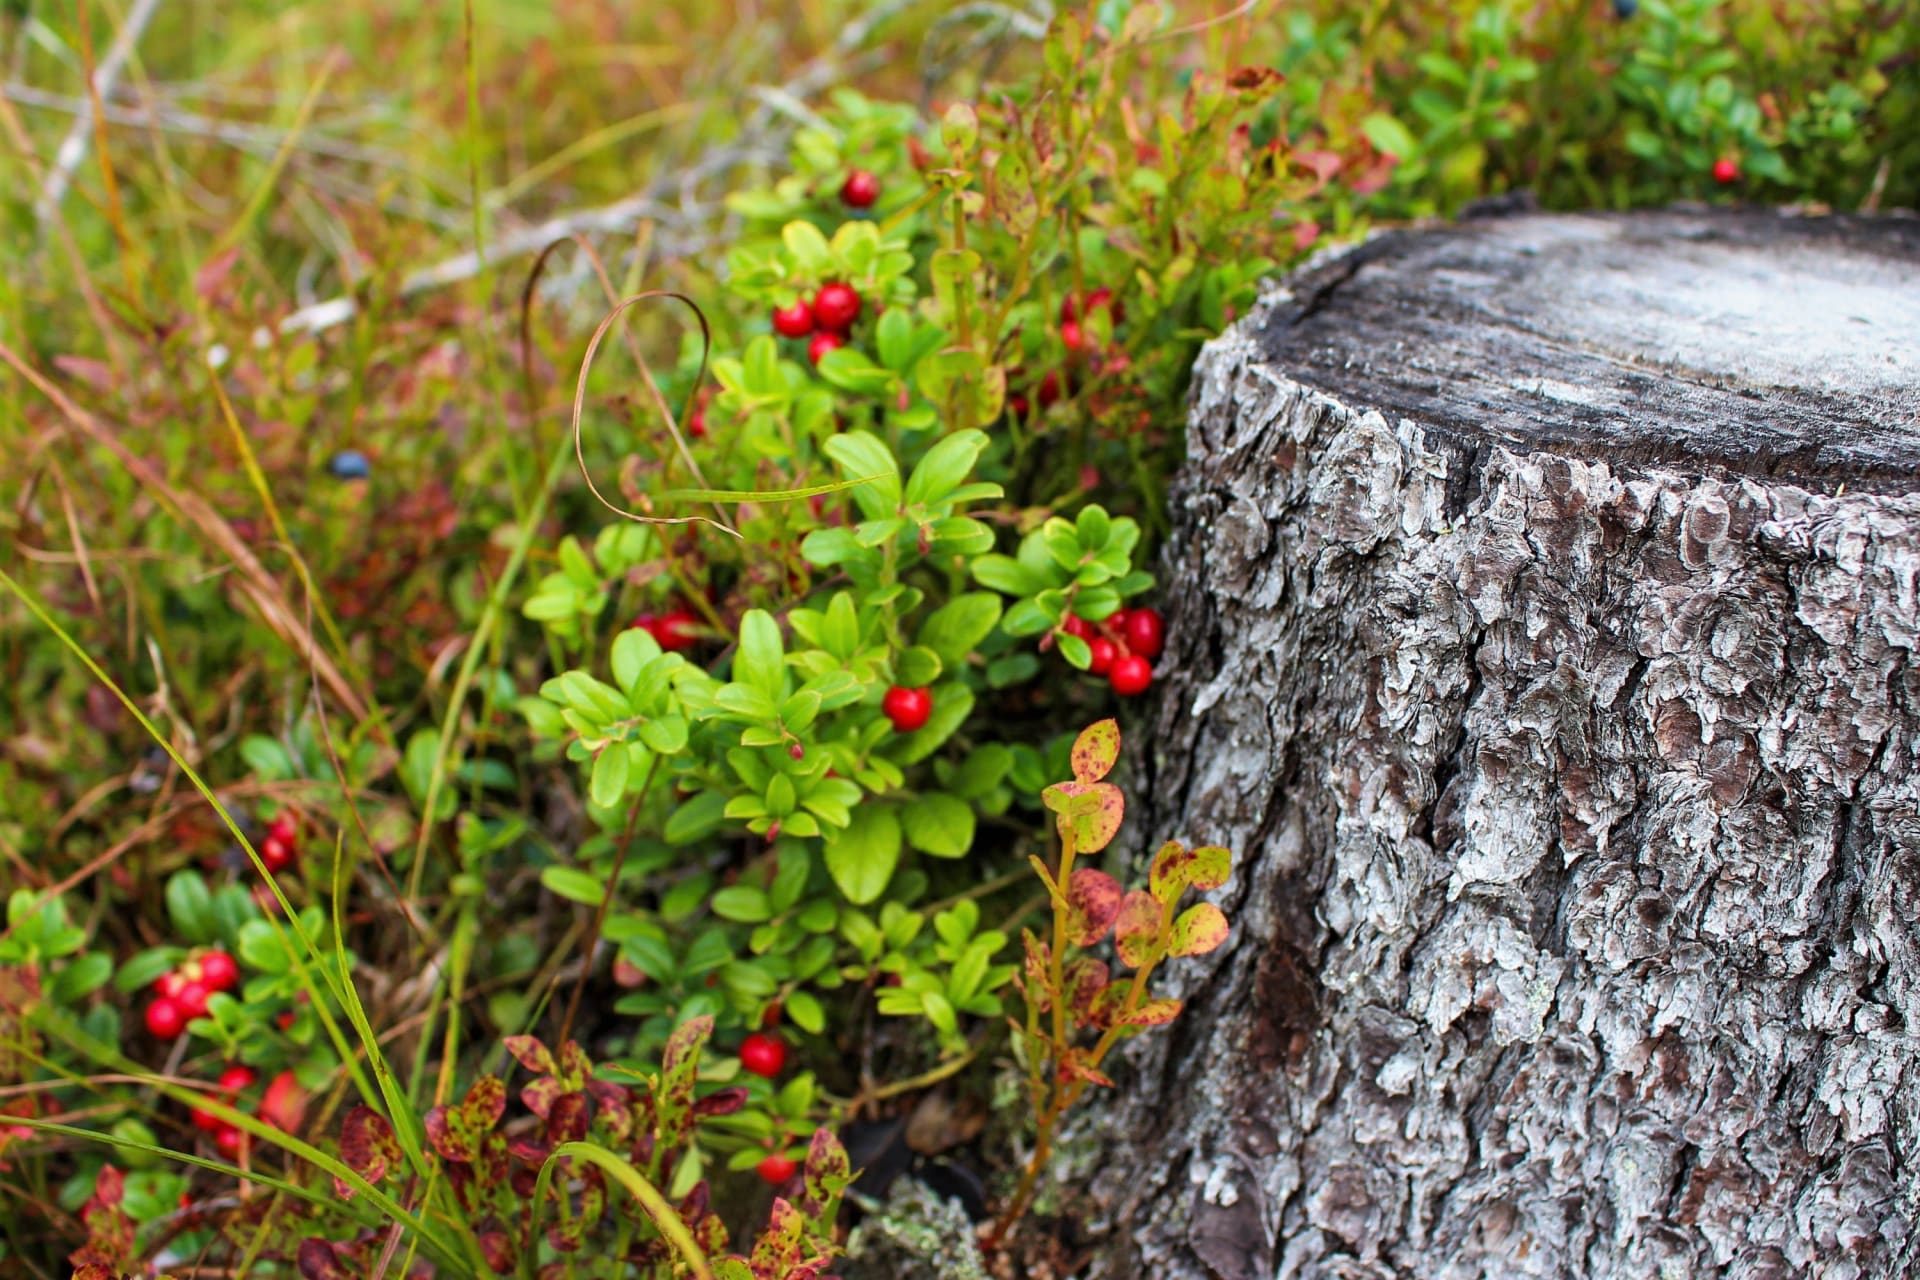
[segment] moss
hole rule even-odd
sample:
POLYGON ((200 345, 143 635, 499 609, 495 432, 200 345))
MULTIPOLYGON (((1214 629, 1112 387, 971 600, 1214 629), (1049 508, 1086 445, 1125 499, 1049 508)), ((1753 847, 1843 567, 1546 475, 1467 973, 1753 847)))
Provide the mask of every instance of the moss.
POLYGON ((909 1178, 898 1179, 884 1207, 866 1218, 849 1238, 847 1263, 838 1270, 848 1280, 990 1280, 975 1241, 974 1226, 957 1200, 944 1199, 922 1184, 909 1178))

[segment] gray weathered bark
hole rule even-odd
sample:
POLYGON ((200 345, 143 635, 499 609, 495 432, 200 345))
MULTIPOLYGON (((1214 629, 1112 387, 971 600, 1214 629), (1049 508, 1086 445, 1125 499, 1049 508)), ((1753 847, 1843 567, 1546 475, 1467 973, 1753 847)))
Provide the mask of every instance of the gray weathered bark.
POLYGON ((1897 1276, 1920 1263, 1920 776, 1920 223, 1676 212, 1632 217, 1522 217, 1385 236, 1299 276, 1203 355, 1167 563, 1170 645, 1156 718, 1133 732, 1135 818, 1142 835, 1230 843, 1241 861, 1221 897, 1237 930, 1222 952, 1168 967, 1190 1006, 1172 1028, 1133 1043, 1121 1089, 1087 1131, 1105 1144, 1089 1175, 1109 1232, 1097 1273, 1105 1277, 1897 1276))

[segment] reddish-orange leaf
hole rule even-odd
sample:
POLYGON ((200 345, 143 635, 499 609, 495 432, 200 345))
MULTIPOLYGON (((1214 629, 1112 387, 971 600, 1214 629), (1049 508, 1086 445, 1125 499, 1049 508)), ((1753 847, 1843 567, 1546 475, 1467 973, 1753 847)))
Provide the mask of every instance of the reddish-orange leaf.
POLYGON ((1069 936, 1076 946, 1091 946, 1104 937, 1118 915, 1123 895, 1122 888, 1113 877, 1097 869, 1081 868, 1072 873, 1067 893, 1068 907, 1067 927, 1069 936))
POLYGON ((1123 1019, 1124 1025, 1147 1027, 1164 1025, 1172 1021, 1181 1010, 1182 1004, 1179 1000, 1168 998, 1147 1000, 1137 1009, 1123 1019))
POLYGON ((1121 959, 1130 966, 1140 968, 1158 958, 1158 933, 1163 919, 1164 909, 1161 903, 1148 891, 1136 890, 1126 894, 1115 927, 1117 949, 1121 959))

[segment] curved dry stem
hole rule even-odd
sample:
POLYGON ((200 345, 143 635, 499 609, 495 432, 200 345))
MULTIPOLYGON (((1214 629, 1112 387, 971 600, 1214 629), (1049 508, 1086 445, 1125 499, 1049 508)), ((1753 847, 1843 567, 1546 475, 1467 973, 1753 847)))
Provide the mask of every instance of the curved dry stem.
MULTIPOLYGON (((724 520, 701 516, 668 517, 638 514, 612 502, 598 488, 584 459, 583 418, 587 383, 595 354, 612 326, 633 306, 656 299, 672 299, 690 308, 699 322, 702 336, 702 355, 696 386, 705 379, 712 343, 712 332, 703 309, 691 297, 676 291, 655 289, 642 292, 623 299, 598 325, 583 357, 572 408, 572 428, 576 460, 582 476, 592 496, 606 508, 624 519, 651 524, 707 524, 739 539, 742 535, 724 520)), ((698 471, 678 427, 678 420, 669 407, 644 358, 638 360, 641 376, 682 457, 698 477, 698 471)))

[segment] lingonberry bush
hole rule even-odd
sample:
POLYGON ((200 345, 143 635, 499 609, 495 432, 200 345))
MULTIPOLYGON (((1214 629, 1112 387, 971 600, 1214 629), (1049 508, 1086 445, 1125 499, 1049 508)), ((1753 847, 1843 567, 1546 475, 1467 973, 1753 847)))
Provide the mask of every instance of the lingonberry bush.
MULTIPOLYGON (((7 97, 0 124, 35 179, 8 186, 22 268, 0 280, 0 350, 12 394, 0 436, 27 476, 0 516, 8 702, 0 745, 0 863, 12 879, 0 949, 0 1271, 96 1278, 154 1266, 278 1275, 817 1276, 832 1268, 851 1165, 833 1133, 915 1102, 1025 1097, 1028 1127, 953 1139, 985 1180, 1011 1253, 1067 1110, 1123 1073, 1114 1049, 1177 1013, 1157 966, 1220 944, 1225 917, 1180 895, 1224 882, 1225 851, 1166 845, 1129 893, 1123 866, 1091 867, 1118 825, 1117 729, 1062 734, 1149 694, 1172 643, 1150 572, 1196 347, 1254 305, 1259 281, 1330 240, 1526 188, 1551 207, 1743 199, 1871 209, 1920 199, 1920 8, 1894 0, 1789 6, 1732 0, 1412 0, 1370 10, 1324 0, 1205 16, 1150 3, 1067 7, 1042 30, 991 6, 800 6, 762 14, 779 39, 738 41, 725 6, 476 6, 462 181, 442 172, 443 119, 394 107, 405 135, 341 138, 335 103, 390 95, 387 67, 446 62, 437 17, 345 0, 330 35, 367 55, 321 68, 310 117, 212 121, 176 101, 127 134, 116 97, 65 216, 44 220, 39 185, 63 142, 7 97), (648 215, 637 240, 541 254, 512 315, 500 227, 595 202, 648 215), (850 44, 878 33, 920 53, 926 78, 843 73, 850 44), (703 47, 749 59, 787 41, 791 65, 752 64, 775 88, 739 111, 740 64, 693 75, 703 47), (483 241, 476 287, 456 300, 421 255, 461 262, 471 226, 483 241), (315 280, 350 300, 351 324, 287 319, 315 280), (266 139, 286 198, 214 148, 266 139), (659 109, 611 124, 607 105, 645 93, 659 109)), ((65 76, 66 101, 90 100, 100 6, 32 7, 9 77, 65 76)), ((136 62, 143 95, 218 71, 224 106, 280 101, 284 82, 183 56, 169 8, 136 62)))

